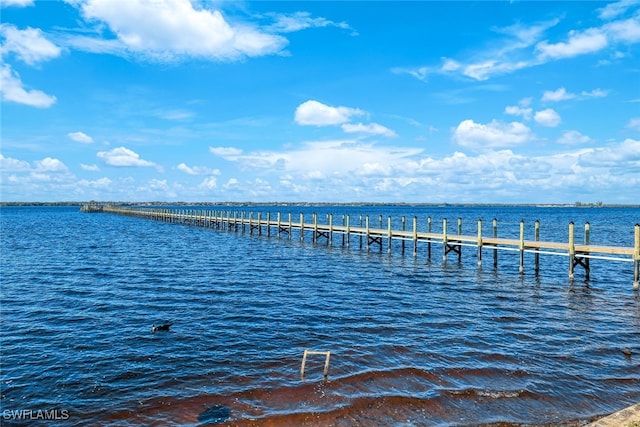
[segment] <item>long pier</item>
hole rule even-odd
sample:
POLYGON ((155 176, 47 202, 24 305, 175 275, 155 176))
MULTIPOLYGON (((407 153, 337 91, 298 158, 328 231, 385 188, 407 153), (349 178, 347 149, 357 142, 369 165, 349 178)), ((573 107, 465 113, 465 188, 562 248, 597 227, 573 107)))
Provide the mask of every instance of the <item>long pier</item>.
POLYGON ((81 210, 85 212, 100 212, 145 218, 159 221, 235 231, 240 231, 270 236, 274 233, 279 236, 284 235, 292 239, 295 230, 300 241, 304 241, 304 236, 309 232, 314 243, 324 240, 329 245, 334 245, 334 236, 341 236, 341 245, 349 247, 353 236, 358 239, 359 247, 368 251, 373 247, 381 251, 385 248, 391 254, 394 240, 400 240, 403 255, 409 242, 414 257, 418 256, 418 242, 426 243, 428 260, 432 258, 432 245, 441 245, 443 262, 450 256, 456 256, 459 262, 462 258, 462 246, 469 246, 477 249, 477 263, 480 268, 483 263, 483 250, 487 248, 493 252, 493 267, 498 266, 498 250, 519 252, 519 272, 524 274, 524 253, 533 253, 535 274, 539 272, 541 254, 568 257, 568 273, 570 281, 574 279, 576 267, 581 267, 585 274, 585 279, 589 280, 591 259, 633 262, 633 289, 638 291, 640 284, 640 223, 634 226, 634 247, 590 245, 590 223, 585 224, 583 244, 576 243, 574 222, 568 224, 568 242, 556 242, 540 241, 540 222, 534 221, 534 240, 525 239, 524 221, 520 222, 518 238, 502 238, 497 236, 497 219, 492 220, 491 234, 486 236, 482 219, 477 221, 477 233, 473 235, 462 235, 462 220, 458 218, 456 234, 449 234, 447 219, 443 219, 441 232, 432 232, 432 219, 427 217, 427 231, 418 231, 418 219, 414 215, 411 228, 407 229, 406 218, 402 216, 401 229, 392 229, 392 217, 387 217, 386 229, 380 216, 380 228, 371 227, 369 216, 360 216, 357 224, 353 225, 349 215, 343 215, 339 224, 334 224, 333 215, 328 214, 326 223, 319 223, 317 214, 313 214, 310 222, 306 222, 302 212, 295 221, 290 212, 285 219, 279 212, 274 219, 269 211, 264 217, 262 213, 230 211, 187 209, 137 208, 105 204, 101 205, 84 205, 81 210))

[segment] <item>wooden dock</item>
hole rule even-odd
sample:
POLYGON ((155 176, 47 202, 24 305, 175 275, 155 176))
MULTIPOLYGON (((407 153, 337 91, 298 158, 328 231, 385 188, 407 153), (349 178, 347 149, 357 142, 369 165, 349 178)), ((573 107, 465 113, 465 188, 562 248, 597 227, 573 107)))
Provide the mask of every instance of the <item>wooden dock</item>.
POLYGON ((484 249, 491 249, 493 256, 493 267, 498 266, 498 251, 516 251, 519 255, 519 272, 524 274, 524 253, 534 253, 534 272, 539 273, 539 255, 568 256, 568 276, 573 281, 576 267, 583 267, 586 281, 590 279, 590 259, 629 262, 633 262, 633 289, 638 291, 640 284, 640 223, 634 226, 634 247, 629 247, 590 245, 590 224, 585 224, 583 244, 576 243, 574 222, 568 224, 568 242, 554 242, 540 241, 540 221, 534 222, 534 240, 525 239, 524 221, 520 222, 518 238, 498 238, 496 218, 491 222, 490 235, 486 235, 483 221, 478 219, 476 235, 462 235, 462 220, 458 218, 456 234, 449 234, 447 219, 443 219, 441 232, 432 232, 432 219, 427 217, 427 231, 418 231, 418 218, 413 216, 411 228, 406 227, 406 218, 402 218, 402 229, 392 229, 392 217, 387 217, 386 229, 380 216, 379 228, 371 227, 369 216, 359 216, 357 225, 353 225, 349 215, 343 215, 338 225, 334 223, 333 215, 327 215, 326 223, 319 223, 317 214, 313 214, 310 222, 306 222, 302 213, 294 220, 290 212, 285 219, 279 212, 274 219, 269 211, 265 216, 261 213, 211 210, 124 207, 115 205, 102 205, 83 208, 85 212, 100 212, 145 218, 159 221, 235 231, 247 231, 251 234, 285 236, 291 240, 295 233, 301 242, 309 232, 314 243, 321 241, 333 246, 335 236, 341 237, 341 246, 352 246, 352 238, 356 238, 360 247, 369 251, 372 247, 381 251, 386 247, 388 253, 392 252, 394 240, 400 241, 403 255, 408 243, 414 257, 418 257, 418 242, 426 243, 428 260, 432 258, 432 245, 441 245, 444 263, 450 255, 461 261, 463 246, 474 247, 477 252, 477 263, 480 268, 483 264, 484 249))

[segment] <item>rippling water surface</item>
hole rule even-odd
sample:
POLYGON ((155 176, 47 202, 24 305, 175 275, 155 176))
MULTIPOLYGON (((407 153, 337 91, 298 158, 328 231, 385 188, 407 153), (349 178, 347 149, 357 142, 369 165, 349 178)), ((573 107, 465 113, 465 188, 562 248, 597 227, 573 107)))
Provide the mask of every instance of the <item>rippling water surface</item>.
MULTIPOLYGON (((573 283, 567 279, 568 258, 542 256, 540 276, 533 274, 532 254, 526 254, 525 275, 517 274, 517 253, 501 252, 497 269, 492 268, 492 251, 486 250, 484 267, 478 270, 475 248, 463 248, 463 260, 442 262, 442 248, 435 244, 430 262, 423 242, 416 257, 400 254, 400 242, 394 242, 393 253, 360 250, 357 236, 347 249, 336 235, 332 246, 289 238, 200 228, 105 214, 82 214, 75 208, 11 208, 2 208, 1 397, 3 425, 20 425, 13 413, 59 410, 59 425, 311 425, 315 426, 531 424, 576 425, 640 401, 640 298, 632 288, 632 263, 592 260, 591 280, 585 283, 580 268, 573 283), (308 356, 306 379, 299 378, 303 350, 332 351, 328 381, 323 381, 324 356, 308 356), (151 333, 151 325, 172 321, 171 331, 151 333)), ((371 214, 373 227, 379 214, 392 215, 397 229, 400 217, 418 215, 422 230, 431 214, 435 232, 444 218, 464 217, 464 234, 474 234, 477 218, 485 219, 485 234, 489 236, 491 219, 498 218, 501 237, 516 237, 520 219, 526 220, 528 236, 534 219, 541 219, 543 240, 566 240, 568 221, 575 221, 577 229, 590 220, 592 243, 633 246, 633 224, 640 222, 640 209, 582 209, 419 207, 321 207, 295 208, 295 212, 343 215, 371 214)))

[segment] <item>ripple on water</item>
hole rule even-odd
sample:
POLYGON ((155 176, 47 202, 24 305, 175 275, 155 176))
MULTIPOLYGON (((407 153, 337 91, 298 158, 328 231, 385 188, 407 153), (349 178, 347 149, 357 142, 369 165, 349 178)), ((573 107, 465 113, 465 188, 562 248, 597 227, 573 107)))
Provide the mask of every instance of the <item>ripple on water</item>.
MULTIPOLYGON (((501 254, 499 270, 492 269, 490 261, 478 271, 474 251, 463 249, 463 262, 440 263, 441 248, 434 244, 432 261, 427 261, 422 243, 417 258, 406 255, 360 251, 355 237, 349 249, 265 236, 261 237, 105 215, 84 215, 68 209, 3 210, 2 215, 2 407, 8 409, 67 408, 72 411, 71 425, 199 425, 206 423, 249 425, 257 421, 273 425, 453 425, 483 423, 554 423, 586 419, 640 400, 640 376, 635 355, 640 354, 640 300, 630 289, 625 265, 596 264, 591 283, 566 283, 566 264, 541 256, 542 274, 536 278, 529 269, 518 275, 516 254, 501 254), (323 357, 309 359, 305 382, 298 375, 304 349, 332 351, 329 380, 322 381, 323 357), (169 320, 175 323, 169 332, 151 334, 151 325, 169 320), (632 357, 624 355, 622 348, 630 348, 632 357)), ((526 210, 504 210, 516 226, 526 210)), ((638 222, 638 210, 631 210, 624 221, 638 222)), ((563 221, 550 215, 546 223, 563 221)))

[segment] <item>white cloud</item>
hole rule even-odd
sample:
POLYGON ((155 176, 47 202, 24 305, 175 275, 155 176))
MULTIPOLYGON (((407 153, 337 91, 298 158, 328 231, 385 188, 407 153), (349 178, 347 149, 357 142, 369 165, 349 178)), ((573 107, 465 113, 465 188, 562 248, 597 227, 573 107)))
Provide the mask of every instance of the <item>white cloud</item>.
POLYGON ((275 32, 283 32, 285 33, 298 31, 309 28, 314 28, 332 26, 344 29, 352 29, 347 23, 343 22, 337 23, 322 17, 314 18, 307 12, 296 12, 290 15, 282 14, 272 14, 268 15, 275 19, 274 23, 267 28, 275 32))
POLYGON ((68 170, 67 166, 62 162, 58 159, 47 157, 43 159, 35 162, 35 170, 39 172, 64 172, 68 170))
POLYGON ((531 104, 531 98, 526 98, 519 101, 518 106, 507 106, 505 109, 505 113, 511 115, 521 116, 525 120, 530 120, 532 116, 533 111, 531 107, 528 106, 531 104))
POLYGON ((592 141, 589 137, 580 133, 579 131, 572 130, 563 133, 557 140, 558 143, 564 145, 576 145, 588 143, 592 141))
POLYGON ((58 57, 61 53, 61 49, 45 38, 40 29, 28 28, 25 30, 21 30, 10 24, 2 24, 0 27, 0 35, 5 38, 0 50, 3 56, 9 53, 14 53, 18 59, 27 64, 31 65, 58 57))
POLYGON ((217 178, 213 176, 204 179, 199 186, 206 189, 213 190, 217 188, 217 178))
POLYGON ((396 133, 389 129, 384 126, 374 123, 366 124, 358 123, 356 124, 346 123, 341 126, 344 132, 349 133, 361 133, 373 135, 379 135, 387 137, 393 137, 397 136, 396 133))
POLYGON ((122 167, 144 167, 155 166, 154 163, 141 159, 139 155, 130 149, 123 147, 119 147, 108 151, 97 152, 97 157, 103 160, 107 165, 122 167))
POLYGON ((117 41, 107 40, 107 44, 100 45, 104 40, 97 39, 97 46, 91 40, 77 39, 77 47, 87 46, 91 49, 103 48, 111 52, 117 49, 155 60, 174 60, 191 57, 195 57, 221 61, 232 61, 244 58, 279 53, 289 42, 280 36, 263 32, 248 24, 232 24, 217 10, 207 9, 208 4, 204 3, 197 9, 190 0, 131 0, 119 3, 116 8, 111 0, 86 0, 77 2, 86 20, 106 24, 117 37, 117 41))
POLYGON ((0 154, 0 170, 4 172, 13 172, 28 171, 30 170, 30 166, 28 162, 12 158, 6 157, 0 154))
POLYGON ((568 93, 564 87, 562 87, 554 91, 546 91, 544 92, 541 100, 544 102, 550 101, 555 102, 567 100, 575 98, 576 94, 568 93))
POLYGON ((600 18, 606 20, 614 18, 624 13, 631 7, 639 4, 638 0, 622 0, 617 2, 607 4, 606 6, 598 10, 600 18))
POLYGON ((584 166, 596 168, 614 168, 620 172, 621 177, 628 174, 627 171, 635 177, 635 181, 640 183, 640 178, 637 173, 640 167, 640 140, 636 140, 628 138, 621 143, 586 151, 580 157, 580 163, 584 166))
POLYGON ((228 188, 227 189, 231 188, 235 188, 241 183, 235 178, 230 178, 224 186, 224 188, 228 188))
POLYGON ((584 31, 571 31, 567 42, 550 43, 547 41, 542 41, 536 45, 536 49, 539 53, 539 57, 544 60, 567 58, 594 52, 601 50, 609 44, 606 36, 602 30, 595 28, 591 28, 584 31))
POLYGON ((598 88, 591 91, 583 91, 581 92, 581 96, 587 98, 600 98, 605 97, 607 96, 609 92, 598 88))
POLYGON ((214 155, 218 156, 231 161, 235 160, 242 155, 243 151, 239 149, 232 147, 209 147, 209 152, 214 155))
POLYGON ((193 166, 192 168, 184 163, 180 163, 177 167, 177 169, 190 175, 220 175, 220 169, 212 169, 205 167, 193 166))
POLYGON ((112 180, 107 177, 103 177, 93 181, 84 179, 80 180, 78 183, 79 186, 84 187, 96 189, 104 189, 108 188, 112 184, 112 180))
POLYGON ((93 142, 93 138, 90 136, 80 131, 76 131, 78 132, 71 132, 67 134, 70 139, 77 142, 88 144, 93 142))
POLYGON ((429 73, 433 71, 427 67, 411 68, 395 67, 390 70, 396 74, 408 74, 422 81, 426 81, 429 73))
POLYGON ((8 7, 12 6, 19 7, 24 7, 33 6, 34 4, 34 0, 3 0, 0 4, 1 7, 8 7))
POLYGON ((95 165, 90 165, 82 164, 81 162, 80 166, 83 170, 87 171, 96 172, 100 170, 98 166, 94 164, 95 165))
POLYGON ((636 17, 620 21, 613 22, 605 25, 603 29, 612 40, 615 41, 633 43, 640 41, 640 20, 638 16, 636 17))
MULTIPOLYGON (((440 65, 413 67, 415 68, 393 68, 392 72, 409 74, 425 82, 428 74, 460 75, 477 80, 486 80, 498 75, 509 74, 519 70, 559 60, 597 52, 609 47, 614 47, 618 44, 633 43, 640 41, 640 15, 636 12, 633 17, 609 22, 599 27, 573 30, 569 31, 564 40, 556 42, 543 38, 547 30, 557 25, 561 19, 555 19, 526 26, 519 24, 504 28, 493 28, 495 32, 506 36, 503 40, 492 43, 492 48, 472 52, 468 57, 461 59, 442 58, 440 65)), ((603 13, 606 17, 615 17, 636 3, 620 2, 618 9, 612 8, 603 13)))
POLYGON ((290 172, 302 174, 306 177, 316 177, 320 175, 330 177, 338 174, 355 173, 360 174, 366 169, 363 165, 391 165, 399 163, 406 158, 422 152, 421 149, 397 147, 389 147, 367 144, 351 140, 336 141, 308 142, 295 149, 280 151, 258 151, 239 156, 235 159, 245 168, 275 170, 283 173, 290 172))
POLYGON ((31 106, 39 108, 47 108, 53 105, 56 101, 56 97, 48 95, 40 90, 30 89, 25 88, 18 74, 14 72, 8 64, 3 64, 0 73, 0 88, 2 100, 31 106))
POLYGON ((636 117, 631 119, 630 119, 626 126, 626 128, 634 130, 640 131, 640 117, 636 117))
POLYGON ((502 147, 508 147, 523 144, 530 141, 534 138, 530 129, 524 124, 517 122, 505 123, 494 120, 487 124, 476 123, 472 120, 464 120, 454 129, 452 139, 461 146, 477 150, 484 150, 502 147))
POLYGON ((544 109, 546 110, 537 111, 534 116, 534 120, 539 124, 543 126, 550 127, 554 127, 558 126, 561 122, 561 118, 559 114, 555 110, 551 109, 544 109))
POLYGON ((317 126, 338 125, 349 122, 352 116, 360 116, 365 114, 362 110, 342 106, 336 107, 329 106, 314 100, 309 100, 299 105, 295 112, 295 122, 301 125, 313 125, 317 126))
POLYGON ((508 74, 521 69, 531 66, 530 62, 522 61, 513 62, 493 59, 483 61, 471 64, 464 67, 463 75, 478 80, 486 80, 495 75, 508 74))

